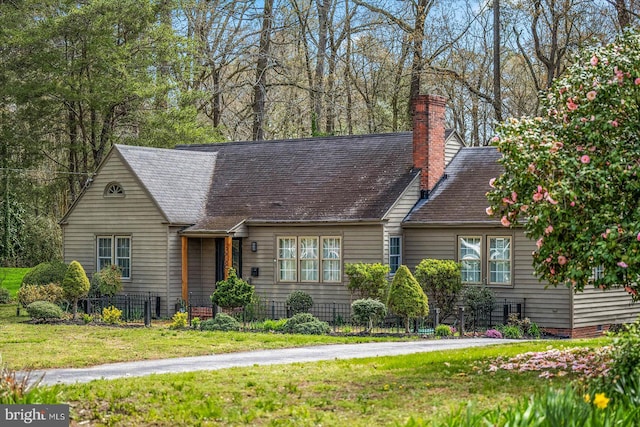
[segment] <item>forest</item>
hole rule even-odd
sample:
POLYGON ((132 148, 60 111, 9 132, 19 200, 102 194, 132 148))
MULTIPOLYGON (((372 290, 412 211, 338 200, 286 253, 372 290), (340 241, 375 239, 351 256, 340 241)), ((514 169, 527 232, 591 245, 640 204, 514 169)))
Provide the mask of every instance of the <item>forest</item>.
POLYGON ((571 64, 575 54, 583 47, 611 42, 626 29, 637 26, 640 8, 635 0, 248 0, 0 0, 0 266, 28 266, 61 257, 61 235, 58 221, 82 191, 114 143, 170 148, 182 144, 395 132, 410 130, 409 99, 420 93, 440 94, 448 99, 447 125, 462 135, 468 145, 488 145, 496 124, 509 117, 534 116, 539 113, 539 96, 571 64))

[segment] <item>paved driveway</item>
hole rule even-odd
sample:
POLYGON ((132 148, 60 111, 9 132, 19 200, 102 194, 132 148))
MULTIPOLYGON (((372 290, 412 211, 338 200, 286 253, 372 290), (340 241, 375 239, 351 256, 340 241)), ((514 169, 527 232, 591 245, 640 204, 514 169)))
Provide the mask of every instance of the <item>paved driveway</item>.
POLYGON ((52 369, 32 372, 31 378, 38 378, 44 374, 42 385, 83 383, 98 379, 111 379, 169 373, 176 373, 209 370, 258 365, 267 365, 339 359, 347 359, 408 354, 493 345, 511 341, 503 339, 468 338, 460 339, 425 340, 405 342, 389 342, 354 344, 337 344, 286 349, 268 350, 189 357, 108 364, 86 368, 70 369, 52 369))

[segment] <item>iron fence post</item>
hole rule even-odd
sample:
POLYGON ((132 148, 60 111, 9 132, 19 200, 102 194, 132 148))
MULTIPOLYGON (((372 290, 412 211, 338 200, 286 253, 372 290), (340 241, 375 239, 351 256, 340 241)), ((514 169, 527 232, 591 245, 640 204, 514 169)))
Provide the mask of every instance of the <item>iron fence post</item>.
POLYGON ((440 308, 438 307, 435 308, 434 326, 434 331, 435 329, 439 325, 440 319, 439 320, 440 313, 440 308))
POLYGON ((192 296, 192 292, 189 292, 188 295, 187 307, 188 321, 189 326, 191 326, 191 310, 192 312, 191 306, 192 296))
POLYGON ((463 336, 465 332, 464 323, 464 317, 465 307, 463 306, 459 306, 461 307, 458 307, 459 316, 460 330, 460 336, 463 336))
POLYGON ((336 315, 336 305, 335 300, 332 305, 332 314, 333 324, 334 334, 336 331, 337 322, 336 315))

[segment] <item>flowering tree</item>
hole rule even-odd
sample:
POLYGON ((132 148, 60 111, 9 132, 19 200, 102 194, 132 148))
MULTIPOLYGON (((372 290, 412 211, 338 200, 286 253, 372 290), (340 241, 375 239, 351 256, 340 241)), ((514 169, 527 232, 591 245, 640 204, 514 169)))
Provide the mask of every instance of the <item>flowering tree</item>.
POLYGON ((612 44, 583 52, 563 77, 556 80, 543 100, 545 117, 512 119, 500 125, 494 141, 503 155, 502 163, 506 172, 490 182, 492 189, 488 194, 490 205, 486 212, 501 218, 502 226, 511 227, 517 223, 523 227, 527 236, 536 241, 537 249, 533 254, 534 269, 539 278, 553 285, 565 284, 579 291, 591 283, 603 289, 622 286, 637 300, 640 286, 640 114, 640 33, 627 32, 612 44))

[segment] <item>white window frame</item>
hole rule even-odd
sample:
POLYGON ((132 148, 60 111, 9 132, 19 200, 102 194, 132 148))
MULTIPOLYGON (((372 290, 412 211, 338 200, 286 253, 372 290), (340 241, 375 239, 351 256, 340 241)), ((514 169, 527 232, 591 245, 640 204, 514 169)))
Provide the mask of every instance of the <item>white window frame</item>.
POLYGON ((343 268, 342 264, 343 260, 342 251, 342 236, 320 236, 301 235, 299 236, 284 235, 276 237, 276 281, 282 283, 292 283, 296 282, 305 283, 341 283, 343 268), (295 246, 293 253, 295 257, 287 258, 283 257, 281 242, 285 240, 291 240, 295 246), (307 253, 303 252, 302 243, 303 240, 316 241, 315 256, 307 257, 307 253), (294 268, 287 270, 293 274, 287 276, 283 276, 283 267, 286 262, 293 262, 294 268), (303 270, 312 273, 315 271, 315 276, 310 278, 308 274, 303 274, 303 270), (338 244, 330 247, 324 247, 332 240, 338 244), (309 269, 308 264, 315 265, 316 269, 309 269))
POLYGON ((513 240, 512 236, 506 236, 487 236, 487 280, 489 285, 499 285, 504 286, 511 285, 513 278, 513 240), (494 258, 492 253, 491 244, 494 239, 508 240, 508 247, 507 258, 494 258), (496 274, 508 275, 508 280, 504 281, 491 281, 493 271, 492 268, 493 265, 507 265, 507 269, 500 271, 496 270, 496 274))
POLYGON ((123 280, 131 280, 132 259, 131 255, 132 251, 132 239, 130 235, 98 235, 96 238, 96 271, 99 271, 103 268, 109 265, 117 265, 121 271, 123 280), (123 240, 128 242, 128 246, 127 250, 128 254, 124 255, 119 254, 119 250, 121 247, 119 244, 119 240, 123 240), (103 248, 108 248, 110 253, 107 255, 100 252, 101 247, 103 248), (109 241, 109 246, 100 245, 101 241, 109 241), (126 261, 127 267, 123 268, 124 261, 126 261))
POLYGON ((483 252, 482 254, 483 241, 482 236, 474 235, 470 235, 466 236, 458 236, 458 259, 461 264, 461 270, 462 282, 466 284, 481 284, 483 275, 483 252), (463 247, 462 242, 470 240, 471 239, 475 239, 479 240, 478 244, 479 250, 479 256, 477 260, 474 258, 467 258, 466 260, 463 254, 463 247), (477 281, 465 280, 464 271, 462 268, 464 262, 476 264, 478 265, 478 274, 479 276, 477 281))
POLYGON ((461 278, 464 284, 473 285, 487 284, 493 286, 513 286, 513 269, 514 239, 513 235, 459 235, 457 239, 457 246, 458 260, 461 264, 461 278), (479 281, 465 280, 464 272, 462 269, 462 263, 465 262, 462 247, 462 241, 470 239, 478 239, 479 256, 479 260, 471 259, 467 259, 467 262, 472 262, 478 265, 479 271, 479 281), (492 257, 491 243, 495 239, 504 239, 508 241, 508 251, 506 255, 509 258, 501 259, 492 257), (508 281, 492 281, 492 268, 499 264, 507 267, 502 272, 498 272, 508 277, 508 281))
POLYGON ((388 253, 389 251, 388 263, 389 261, 390 274, 394 274, 402 263, 402 236, 395 235, 389 236, 388 253), (398 253, 392 253, 392 248, 397 246, 398 253), (391 244, 395 240, 397 241, 397 245, 391 244))
POLYGON ((297 263, 298 259, 297 254, 297 250, 298 244, 296 236, 279 236, 277 239, 277 277, 279 282, 297 282, 297 263), (293 256, 291 257, 284 257, 281 245, 281 241, 286 241, 293 241, 293 248, 289 247, 285 248, 287 250, 292 252, 293 256), (289 268, 283 269, 283 266, 292 262, 293 262, 294 269, 289 268), (287 272, 293 272, 293 277, 290 277, 282 274, 287 272))

